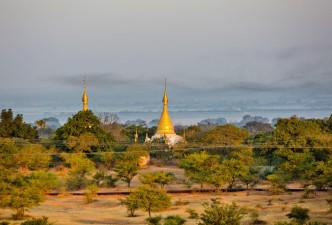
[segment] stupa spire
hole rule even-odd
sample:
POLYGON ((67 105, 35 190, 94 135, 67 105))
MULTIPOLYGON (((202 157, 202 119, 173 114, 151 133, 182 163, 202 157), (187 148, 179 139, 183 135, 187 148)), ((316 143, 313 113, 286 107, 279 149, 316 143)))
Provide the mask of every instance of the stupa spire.
POLYGON ((84 85, 84 89, 82 98, 83 106, 83 111, 87 111, 88 109, 88 97, 86 91, 86 81, 84 76, 83 81, 84 85))
POLYGON ((170 116, 168 112, 167 103, 168 105, 168 99, 166 89, 166 80, 165 78, 164 85, 164 93, 162 101, 163 103, 163 109, 158 125, 156 134, 162 134, 160 135, 169 134, 175 134, 174 129, 170 116))
POLYGON ((134 142, 138 142, 138 137, 137 126, 136 128, 136 132, 134 138, 134 142))

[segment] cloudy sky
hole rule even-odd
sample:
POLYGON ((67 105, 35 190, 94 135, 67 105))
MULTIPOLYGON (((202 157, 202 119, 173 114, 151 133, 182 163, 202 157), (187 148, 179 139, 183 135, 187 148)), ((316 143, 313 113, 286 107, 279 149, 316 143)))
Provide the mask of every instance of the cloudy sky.
POLYGON ((332 99, 332 0, 326 0, 180 0, 44 0, 0 0, 0 104, 2 108, 10 106, 18 107, 27 104, 38 104, 42 106, 81 105, 82 77, 86 76, 91 105, 97 108, 103 105, 122 104, 153 102, 160 102, 163 86, 163 79, 167 77, 170 101, 183 103, 217 101, 255 101, 300 99, 325 103, 332 99))

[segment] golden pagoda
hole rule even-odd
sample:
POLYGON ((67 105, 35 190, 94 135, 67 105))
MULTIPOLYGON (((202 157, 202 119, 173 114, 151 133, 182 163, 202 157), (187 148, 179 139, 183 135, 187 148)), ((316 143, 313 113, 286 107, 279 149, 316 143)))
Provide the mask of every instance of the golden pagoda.
POLYGON ((160 118, 159 121, 156 134, 162 135, 171 134, 175 134, 174 129, 170 116, 168 112, 167 103, 168 105, 168 99, 166 91, 166 80, 165 78, 165 83, 163 99, 162 98, 163 106, 163 110, 160 118))
POLYGON ((136 132, 134 138, 134 142, 138 142, 138 136, 137 129, 136 127, 136 132))
POLYGON ((87 111, 88 109, 88 97, 86 91, 86 83, 85 76, 83 80, 84 84, 84 90, 82 98, 83 106, 83 111, 87 111))
POLYGON ((149 142, 161 138, 165 138, 165 143, 171 147, 180 142, 183 142, 184 140, 181 136, 177 135, 174 131, 174 127, 169 114, 168 111, 167 104, 168 106, 168 99, 166 89, 166 78, 165 80, 165 85, 163 98, 162 100, 163 104, 163 108, 158 125, 157 130, 157 131, 152 137, 148 139, 146 137, 146 142, 149 142))

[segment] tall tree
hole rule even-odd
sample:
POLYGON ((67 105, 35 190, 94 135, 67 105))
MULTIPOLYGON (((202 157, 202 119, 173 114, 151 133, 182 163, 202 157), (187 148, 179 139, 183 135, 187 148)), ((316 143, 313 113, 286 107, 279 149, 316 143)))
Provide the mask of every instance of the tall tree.
POLYGON ((28 124, 23 121, 23 115, 21 114, 17 114, 14 119, 13 113, 11 109, 6 110, 5 108, 1 113, 0 130, 0 137, 12 137, 26 139, 32 139, 37 138, 37 131, 28 124))
POLYGON ((75 137, 79 138, 81 135, 92 134, 96 136, 98 140, 98 144, 91 148, 96 151, 99 150, 103 151, 107 151, 111 149, 110 144, 115 141, 114 137, 111 133, 107 133, 104 129, 98 117, 94 115, 90 109, 85 111, 81 111, 69 118, 67 122, 61 127, 56 130, 54 138, 56 140, 66 141, 71 137, 75 137))
POLYGON ((218 163, 218 158, 207 153, 203 151, 204 152, 190 154, 183 159, 180 164, 180 167, 184 169, 185 173, 186 178, 187 177, 194 182, 198 183, 202 186, 200 187, 203 188, 204 183, 208 183, 208 178, 211 172, 211 168, 214 166, 218 163))

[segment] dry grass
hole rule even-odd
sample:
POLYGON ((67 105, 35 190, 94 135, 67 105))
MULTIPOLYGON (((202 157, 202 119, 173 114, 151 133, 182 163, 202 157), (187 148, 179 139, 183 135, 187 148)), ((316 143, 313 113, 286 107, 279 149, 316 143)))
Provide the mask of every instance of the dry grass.
MULTIPOLYGON (((180 199, 189 202, 187 205, 173 206, 167 211, 153 213, 153 215, 161 215, 166 216, 172 214, 179 214, 186 218, 189 224, 195 224, 195 220, 188 218, 189 214, 185 212, 188 208, 197 210, 199 213, 203 212, 202 202, 207 202, 212 198, 217 198, 223 203, 230 203, 235 202, 239 205, 252 209, 258 210, 261 220, 267 221, 271 225, 277 220, 285 220, 287 214, 294 205, 309 208, 312 220, 317 220, 331 224, 332 218, 332 213, 329 212, 329 207, 325 200, 330 194, 326 192, 319 192, 314 198, 306 199, 304 203, 298 203, 301 198, 302 192, 284 194, 277 197, 272 197, 269 193, 263 192, 252 192, 248 197, 245 191, 236 193, 206 194, 179 194, 171 196, 173 203, 180 199), (272 199, 272 205, 268 205, 268 199, 272 199)), ((68 196, 64 197, 48 196, 43 204, 30 210, 29 215, 35 217, 47 216, 52 221, 56 221, 57 225, 111 224, 144 224, 144 221, 148 216, 147 212, 137 211, 138 217, 127 217, 126 208, 121 205, 118 200, 126 196, 96 196, 97 201, 87 205, 83 196, 68 196)), ((0 220, 10 220, 12 211, 8 210, 3 210, 0 215, 0 220)), ((243 224, 248 224, 249 218, 247 215, 243 220, 243 224)), ((14 224, 20 224, 20 221, 10 221, 14 224)))
MULTIPOLYGON (((332 214, 329 210, 329 206, 326 200, 332 194, 328 192, 318 192, 310 198, 301 202, 303 192, 287 193, 273 197, 270 193, 262 191, 252 191, 248 196, 246 190, 242 192, 223 193, 215 194, 217 193, 177 194, 172 195, 173 206, 169 210, 162 212, 154 212, 152 216, 160 215, 165 216, 172 214, 179 214, 187 220, 187 224, 196 224, 195 219, 189 219, 189 214, 185 211, 190 208, 195 210, 199 213, 202 213, 204 209, 202 203, 207 202, 212 198, 218 198, 220 202, 228 204, 234 202, 241 206, 251 209, 257 210, 259 214, 259 219, 274 225, 274 221, 287 219, 286 215, 292 207, 296 205, 310 209, 310 215, 312 219, 332 224, 332 214), (179 200, 183 202, 188 202, 188 204, 180 205, 173 204, 179 200)), ((55 221, 57 225, 68 225, 105 224, 145 224, 144 221, 148 216, 147 212, 137 211, 137 217, 128 217, 127 212, 125 207, 121 205, 119 199, 124 198, 124 195, 100 196, 93 197, 98 201, 88 204, 85 201, 85 196, 76 196, 69 195, 65 196, 47 196, 45 200, 40 206, 31 209, 28 214, 32 217, 48 216, 50 221, 55 221)), ((183 177, 183 171, 174 167, 163 168, 157 167, 151 167, 140 170, 143 172, 163 170, 174 172, 177 177, 183 177)), ((23 221, 12 221, 11 218, 12 211, 8 209, 0 210, 0 221, 8 221, 12 224, 19 224, 23 221)), ((127 190, 126 183, 120 183, 118 187, 112 189, 112 191, 119 190, 127 190)), ((174 189, 184 187, 179 184, 172 184, 167 188, 174 189)), ((243 224, 249 224, 249 214, 243 218, 243 224)), ((137 177, 133 180, 133 186, 139 185, 137 177)))

